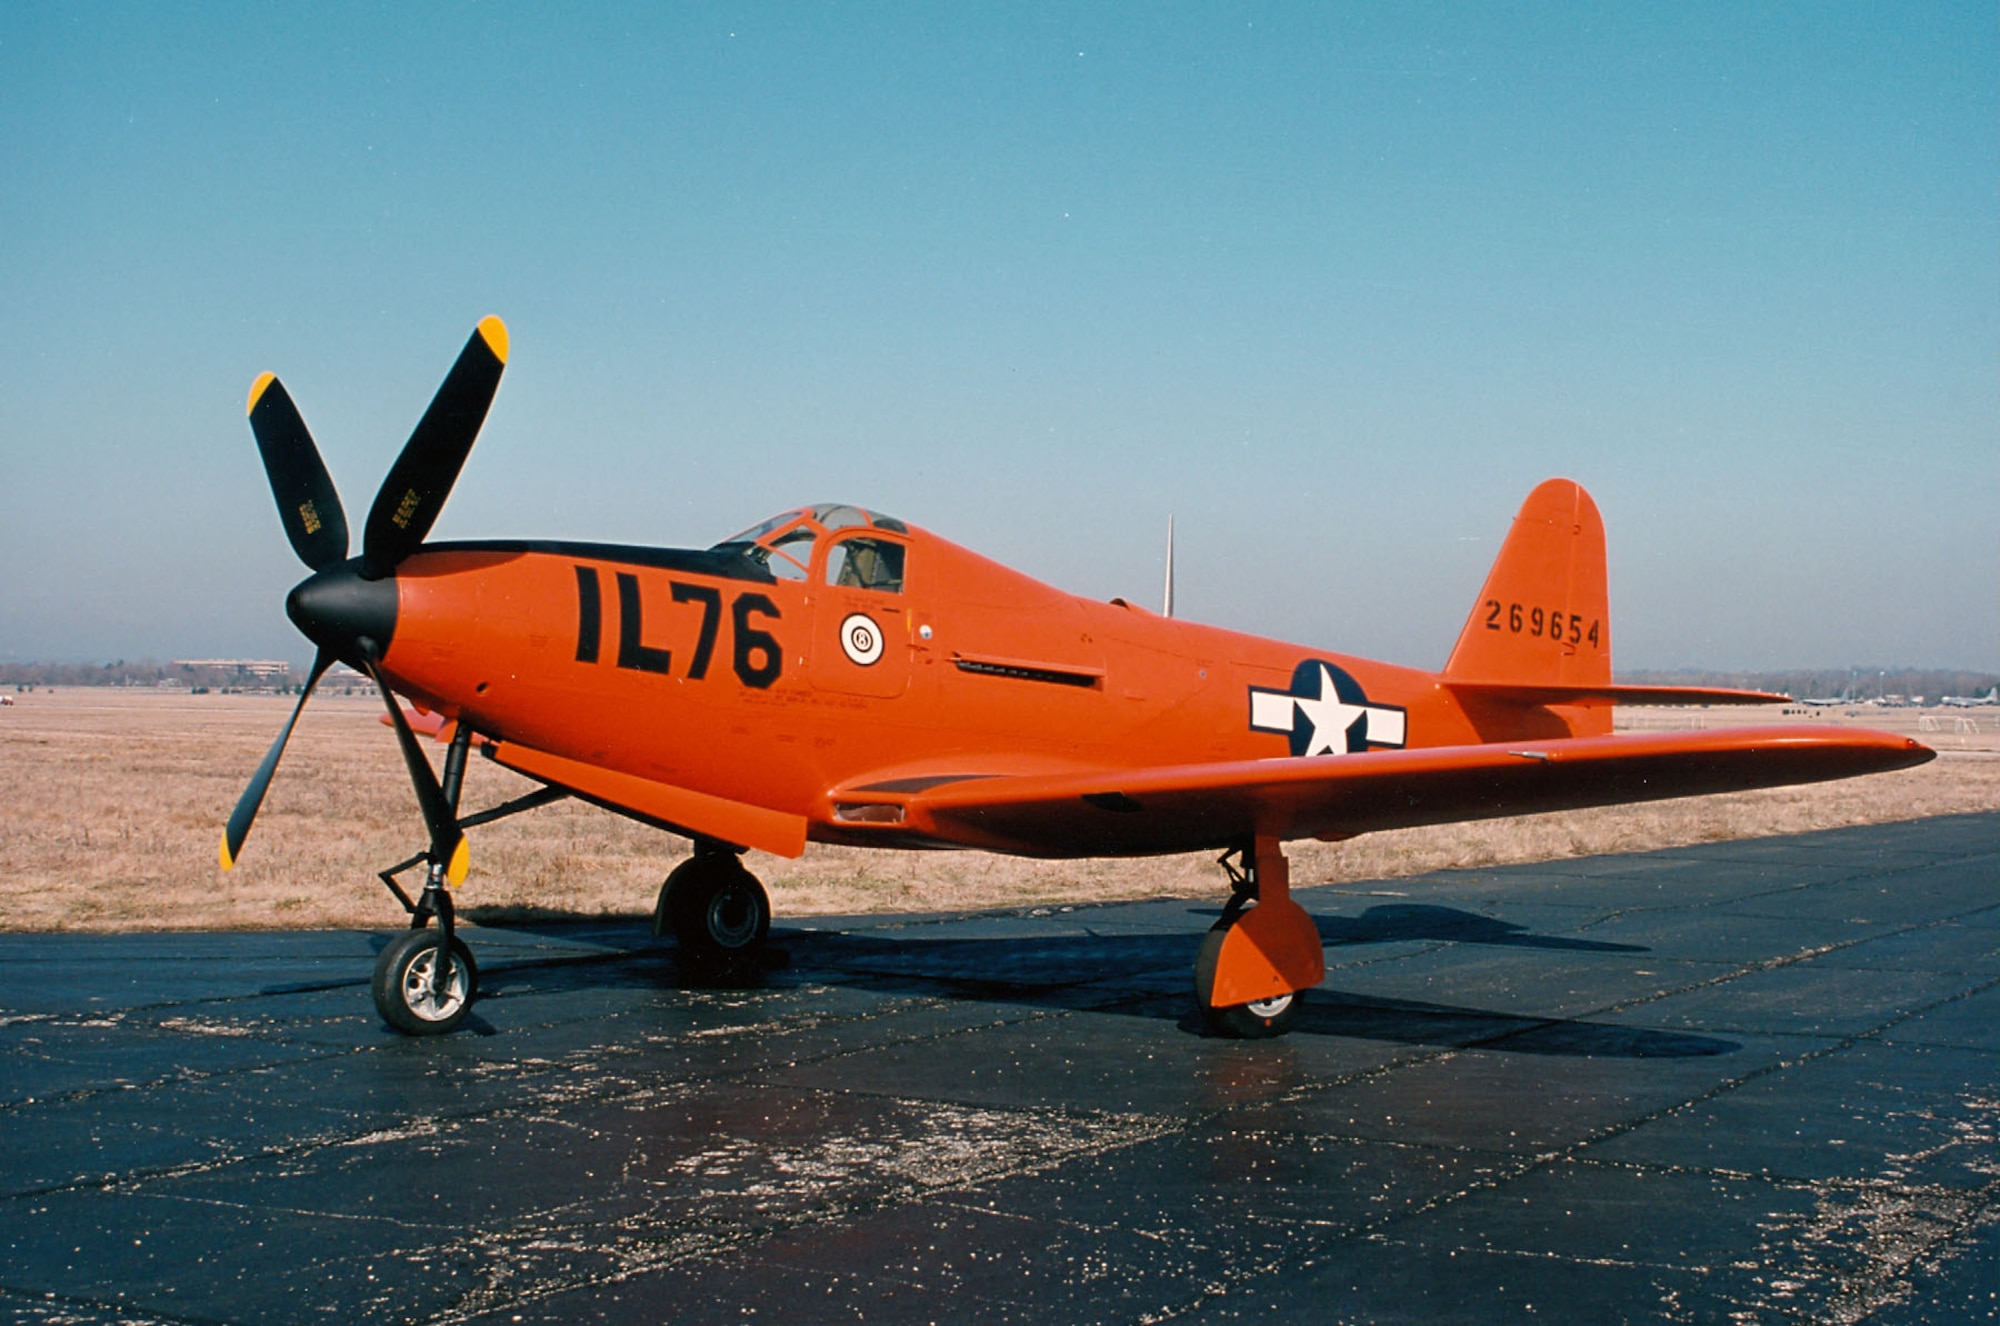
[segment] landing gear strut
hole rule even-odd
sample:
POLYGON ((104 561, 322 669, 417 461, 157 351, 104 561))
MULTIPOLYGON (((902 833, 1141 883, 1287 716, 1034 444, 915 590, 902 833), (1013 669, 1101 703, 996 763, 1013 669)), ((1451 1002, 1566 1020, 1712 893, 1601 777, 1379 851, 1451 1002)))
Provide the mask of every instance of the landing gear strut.
POLYGON ((736 848, 708 839, 696 838, 693 855, 670 872, 660 890, 654 917, 654 935, 674 934, 685 957, 701 969, 737 974, 754 969, 756 955, 768 936, 771 914, 769 898, 760 882, 742 864, 736 848))
POLYGON ((1214 1034, 1236 1038, 1267 1038, 1285 1034, 1296 1020, 1304 991, 1324 978, 1324 959, 1318 931, 1309 915, 1289 897, 1289 867, 1276 837, 1260 836, 1223 856, 1222 863, 1232 881, 1232 896, 1221 917, 1204 938, 1194 971, 1195 1000, 1206 1024, 1214 1034))
MULTIPOLYGON (((410 929, 379 954, 370 988, 379 1014, 395 1029, 411 1035, 446 1034, 461 1025, 478 993, 478 970, 468 946, 455 935, 455 913, 447 865, 427 849, 377 874, 411 917, 410 929), (420 864, 425 867, 425 886, 414 900, 396 880, 398 875, 420 864)), ((439 789, 445 807, 460 831, 563 800, 569 792, 548 785, 489 809, 461 818, 456 818, 472 736, 468 728, 456 727, 447 748, 439 789)))
MULTIPOLYGON (((448 1034, 464 1021, 477 994, 477 968, 467 945, 455 935, 455 913, 446 864, 429 851, 379 875, 411 913, 411 928, 379 954, 370 988, 378 1012, 393 1028, 411 1035, 448 1034), (396 871, 419 862, 426 863, 425 888, 414 904, 394 881, 396 871), (435 932, 427 927, 433 916, 438 922, 435 932)), ((439 786, 445 806, 455 820, 472 733, 460 725, 448 745, 439 786)))

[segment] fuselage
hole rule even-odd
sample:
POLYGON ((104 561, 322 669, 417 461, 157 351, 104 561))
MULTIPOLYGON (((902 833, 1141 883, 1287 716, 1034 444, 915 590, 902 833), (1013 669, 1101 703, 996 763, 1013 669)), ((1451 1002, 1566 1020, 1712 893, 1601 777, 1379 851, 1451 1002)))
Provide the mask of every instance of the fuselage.
POLYGON ((1094 602, 1058 590, 927 532, 850 508, 811 508, 765 524, 760 537, 696 551, 562 543, 433 544, 396 568, 394 624, 380 665, 397 689, 489 738, 706 795, 805 816, 813 839, 881 843, 894 837, 868 808, 941 781, 987 776, 1143 768, 1573 734, 1577 718, 1558 709, 1471 710, 1433 674, 1164 617, 1120 600, 1094 602))

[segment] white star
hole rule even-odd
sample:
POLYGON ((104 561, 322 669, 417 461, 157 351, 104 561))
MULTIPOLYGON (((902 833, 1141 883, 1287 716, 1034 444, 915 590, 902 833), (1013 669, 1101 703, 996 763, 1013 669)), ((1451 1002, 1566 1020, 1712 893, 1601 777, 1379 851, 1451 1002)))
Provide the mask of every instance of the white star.
POLYGON ((1325 666, 1320 665, 1320 693, 1316 698, 1292 697, 1298 709, 1314 727, 1303 754, 1307 756, 1348 753, 1347 731, 1367 711, 1366 707, 1346 703, 1339 698, 1334 679, 1325 666))

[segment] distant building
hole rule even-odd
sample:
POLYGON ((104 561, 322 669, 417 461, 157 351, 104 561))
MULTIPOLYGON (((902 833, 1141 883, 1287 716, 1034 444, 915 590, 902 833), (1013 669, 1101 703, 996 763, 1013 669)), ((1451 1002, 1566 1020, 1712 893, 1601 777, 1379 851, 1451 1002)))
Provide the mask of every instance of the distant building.
POLYGON ((173 660, 175 666, 190 669, 212 669, 232 672, 239 677, 250 677, 270 681, 288 679, 291 671, 289 662, 280 660, 216 659, 173 660))
POLYGON ((320 688, 322 693, 360 694, 375 695, 376 691, 372 679, 344 663, 334 663, 325 673, 320 688))

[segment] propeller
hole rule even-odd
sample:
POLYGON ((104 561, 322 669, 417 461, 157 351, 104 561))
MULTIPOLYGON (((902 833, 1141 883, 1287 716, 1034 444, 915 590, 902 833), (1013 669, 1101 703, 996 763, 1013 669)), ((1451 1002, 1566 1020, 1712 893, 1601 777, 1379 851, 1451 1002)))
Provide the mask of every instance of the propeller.
POLYGON ((364 527, 362 556, 349 558, 349 530, 341 501, 302 416, 283 385, 270 372, 259 375, 250 392, 247 412, 287 538, 312 575, 290 591, 286 613, 318 647, 310 674, 290 717, 241 794, 223 832, 218 856, 223 870, 233 869, 305 703, 333 661, 346 659, 373 678, 389 709, 430 838, 430 856, 454 886, 465 877, 469 855, 455 813, 379 667, 394 630, 398 596, 393 574, 401 562, 417 551, 438 517, 486 417, 506 363, 509 337, 502 319, 490 315, 478 324, 378 490, 364 527))

